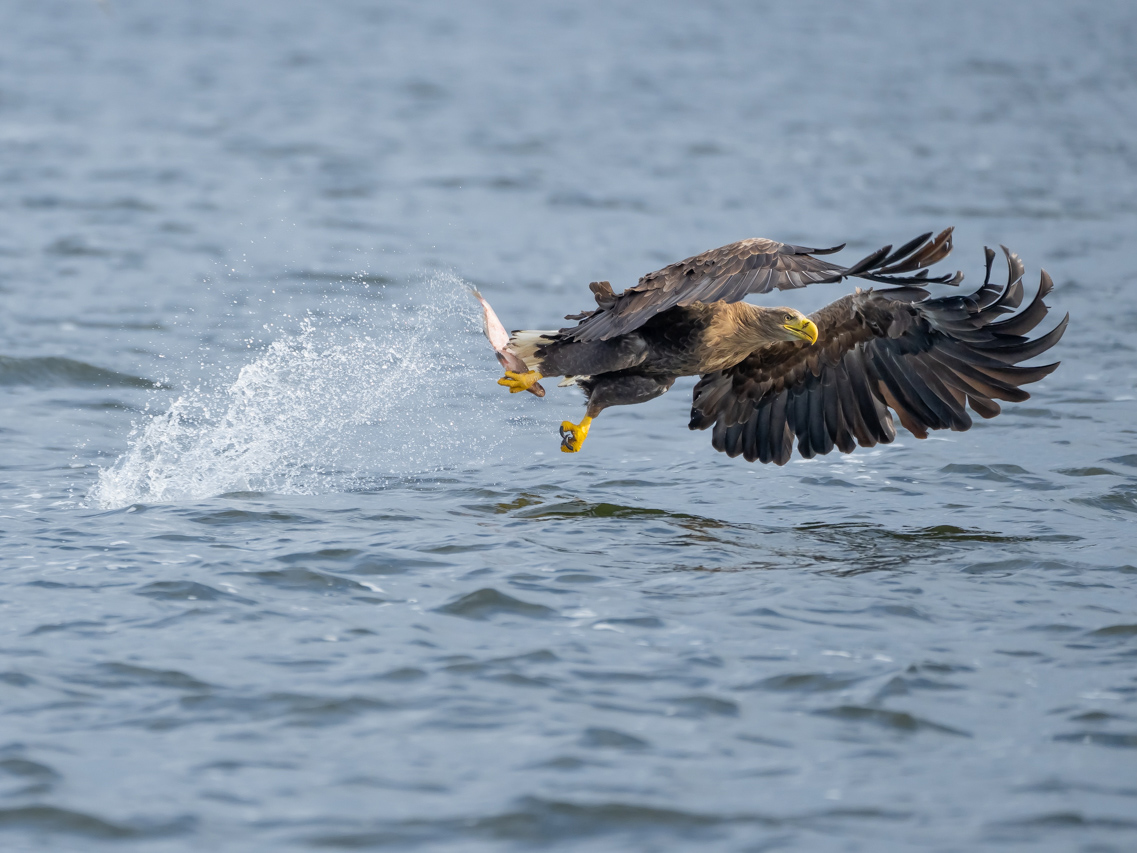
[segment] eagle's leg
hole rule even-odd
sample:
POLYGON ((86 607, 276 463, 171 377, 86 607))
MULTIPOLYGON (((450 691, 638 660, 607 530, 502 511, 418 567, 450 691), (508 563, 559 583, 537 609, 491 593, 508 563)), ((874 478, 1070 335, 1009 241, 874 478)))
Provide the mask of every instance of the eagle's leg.
POLYGON ((508 387, 511 393, 516 393, 529 390, 534 385, 542 379, 542 374, 537 371, 532 370, 522 373, 506 370, 504 377, 498 380, 498 384, 508 387))
POLYGON ((590 429, 592 420, 605 408, 617 405, 628 405, 647 401, 661 395, 671 387, 676 377, 661 377, 619 372, 577 381, 589 395, 585 415, 580 424, 574 424, 568 421, 561 422, 562 452, 579 452, 590 429))
POLYGON ((587 414, 578 425, 568 421, 563 421, 560 428, 560 434, 562 439, 561 452, 576 452, 580 450, 587 435, 593 418, 587 414))

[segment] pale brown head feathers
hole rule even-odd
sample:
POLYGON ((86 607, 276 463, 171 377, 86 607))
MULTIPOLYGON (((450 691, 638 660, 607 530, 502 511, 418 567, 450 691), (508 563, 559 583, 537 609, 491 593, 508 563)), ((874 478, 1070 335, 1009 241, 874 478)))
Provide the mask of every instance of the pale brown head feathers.
POLYGON ((807 317, 795 309, 788 307, 769 308, 745 305, 751 310, 746 312, 747 325, 756 335, 758 344, 762 345, 779 341, 804 341, 811 344, 816 342, 818 334, 817 326, 807 317))

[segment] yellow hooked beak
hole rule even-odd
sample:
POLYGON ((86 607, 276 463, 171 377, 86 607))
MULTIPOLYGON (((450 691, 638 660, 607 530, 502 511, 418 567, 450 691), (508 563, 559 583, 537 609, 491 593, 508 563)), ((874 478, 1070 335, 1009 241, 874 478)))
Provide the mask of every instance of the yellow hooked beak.
POLYGON ((816 343, 818 336, 818 330, 814 322, 804 316, 800 319, 784 324, 783 327, 797 337, 811 344, 816 343))

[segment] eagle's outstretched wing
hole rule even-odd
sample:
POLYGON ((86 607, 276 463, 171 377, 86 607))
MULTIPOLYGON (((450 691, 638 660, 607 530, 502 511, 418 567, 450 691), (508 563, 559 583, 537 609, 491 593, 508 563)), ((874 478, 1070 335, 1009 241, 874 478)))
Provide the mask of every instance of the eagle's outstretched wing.
POLYGON ((836 253, 843 245, 828 249, 814 249, 758 238, 744 240, 689 258, 642 277, 638 284, 617 295, 606 281, 591 284, 599 307, 593 311, 568 317, 581 321, 574 327, 560 330, 565 339, 583 341, 607 340, 637 329, 654 316, 673 307, 699 302, 739 301, 748 294, 803 287, 813 283, 838 281, 849 276, 896 284, 914 284, 926 282, 959 283, 960 275, 928 278, 926 268, 948 256, 952 247, 950 227, 933 239, 930 231, 894 251, 888 245, 848 268, 814 256, 836 253))
POLYGON ((820 331, 816 344, 782 342, 761 348, 735 367, 703 376, 695 387, 690 429, 713 427, 712 446, 733 456, 783 465, 789 460, 795 436, 803 457, 891 442, 896 434, 889 408, 896 412, 902 425, 920 439, 931 429, 966 430, 973 424, 964 404, 982 417, 991 418, 1001 411, 995 400, 1022 401, 1030 396, 1019 387, 1050 374, 1059 363, 1031 367, 1016 365, 1048 350, 1062 337, 1069 315, 1047 334, 1031 339, 1027 336, 1048 313, 1044 298, 1054 286, 1044 270, 1037 295, 1025 309, 1003 320, 997 318, 1018 308, 1023 296, 1021 260, 1004 248, 1010 270, 1006 287, 990 283, 993 250, 987 249, 987 271, 983 286, 971 295, 929 299, 927 291, 913 286, 850 294, 810 316, 820 331))

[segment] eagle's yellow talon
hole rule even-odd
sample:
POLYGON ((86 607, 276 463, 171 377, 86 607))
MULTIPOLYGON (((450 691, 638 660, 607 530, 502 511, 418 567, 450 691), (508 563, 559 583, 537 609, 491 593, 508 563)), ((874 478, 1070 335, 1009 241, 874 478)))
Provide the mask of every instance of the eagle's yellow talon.
POLYGON ((579 425, 566 421, 562 422, 560 432, 562 439, 561 452, 572 453, 580 450, 588 433, 592 419, 591 417, 585 416, 579 425))
POLYGON ((519 373, 507 370, 504 377, 498 380, 498 384, 509 388, 511 393, 517 393, 529 390, 534 385, 543 377, 540 373, 532 370, 525 373, 519 373))

